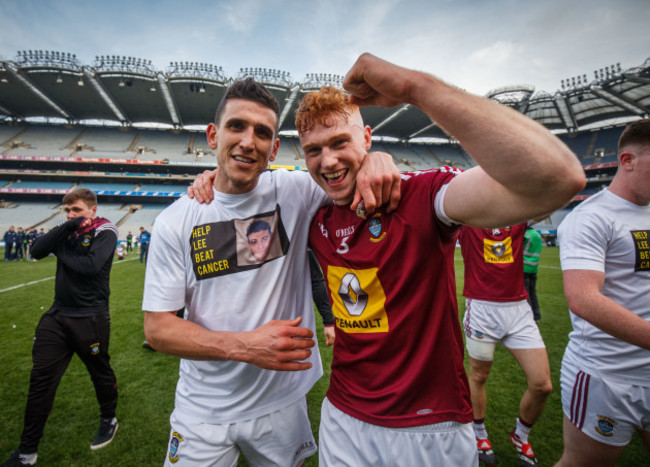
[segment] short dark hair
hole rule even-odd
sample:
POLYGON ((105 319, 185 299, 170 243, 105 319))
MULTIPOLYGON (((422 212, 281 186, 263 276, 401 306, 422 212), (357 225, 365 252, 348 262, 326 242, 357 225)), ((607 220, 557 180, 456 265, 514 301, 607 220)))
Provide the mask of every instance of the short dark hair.
POLYGON ((94 192, 86 188, 78 188, 66 194, 63 198, 62 203, 66 205, 74 203, 78 200, 82 200, 88 207, 92 207, 97 205, 97 198, 94 192))
POLYGON ((650 119, 642 119, 631 123, 626 127, 620 137, 618 144, 619 153, 623 147, 632 144, 650 144, 650 119))
POLYGON ((248 227, 246 233, 247 238, 250 234, 262 231, 267 230, 271 233, 271 227, 269 223, 265 221, 261 220, 259 220, 252 222, 248 227))
POLYGON ((218 105, 215 115, 215 119, 214 123, 219 126, 227 101, 231 99, 241 99, 253 101, 258 103, 273 110, 276 116, 276 132, 279 120, 280 110, 278 102, 268 89, 250 77, 245 79, 236 81, 230 86, 218 105))

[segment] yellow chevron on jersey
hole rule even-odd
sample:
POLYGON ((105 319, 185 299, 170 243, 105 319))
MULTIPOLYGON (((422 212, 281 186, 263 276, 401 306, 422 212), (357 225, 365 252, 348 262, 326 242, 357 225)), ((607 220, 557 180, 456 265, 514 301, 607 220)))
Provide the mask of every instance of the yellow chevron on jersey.
POLYGON ((502 240, 493 240, 485 238, 483 248, 485 263, 510 263, 514 262, 512 246, 512 237, 507 237, 502 240))
POLYGON ((352 269, 343 267, 329 266, 327 272, 327 280, 333 302, 332 307, 335 318, 336 326, 344 332, 349 333, 365 333, 388 332, 389 326, 385 307, 386 295, 377 275, 378 268, 360 269, 352 269))

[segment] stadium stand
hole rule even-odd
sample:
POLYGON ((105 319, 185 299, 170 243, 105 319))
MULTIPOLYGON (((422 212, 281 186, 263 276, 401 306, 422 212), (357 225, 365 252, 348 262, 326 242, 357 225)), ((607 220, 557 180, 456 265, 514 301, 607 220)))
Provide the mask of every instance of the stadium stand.
POLYGON ((18 180, 11 184, 11 189, 68 189, 73 186, 73 182, 63 182, 41 181, 24 181, 18 180))
POLYGON ((113 183, 89 182, 85 182, 80 184, 75 188, 86 188, 96 192, 99 191, 135 191, 135 185, 133 184, 113 183))
POLYGON ((0 125, 0 148, 4 148, 0 150, 4 153, 4 152, 8 146, 11 141, 16 138, 25 131, 27 127, 23 125, 12 126, 6 125, 0 125))
POLYGON ((138 134, 136 130, 127 130, 98 127, 91 127, 85 129, 77 138, 73 143, 74 148, 76 152, 74 155, 82 157, 123 158, 135 158, 136 150, 130 149, 138 134))
POLYGON ((151 232, 155 219, 166 207, 166 205, 144 205, 140 206, 136 206, 140 209, 133 210, 130 215, 123 220, 118 226, 119 234, 118 238, 121 240, 125 239, 129 231, 135 236, 140 234, 139 228, 142 226, 151 232))
MULTIPOLYGON (((59 215, 61 211, 60 204, 44 202, 35 202, 24 201, 17 203, 0 203, 0 232, 6 232, 11 225, 23 227, 25 229, 32 227, 38 227, 39 229, 50 219, 59 215)), ((53 223, 52 226, 56 225, 58 223, 53 223)))
POLYGON ((177 192, 186 193, 189 183, 185 184, 142 184, 136 187, 137 191, 154 192, 177 192))
POLYGON ((8 143, 11 148, 5 153, 13 155, 23 155, 27 156, 31 155, 40 156, 50 155, 67 157, 72 153, 73 149, 69 147, 84 129, 77 128, 68 128, 61 126, 53 126, 35 125, 28 127, 17 136, 11 139, 8 143))
MULTIPOLYGON (((112 204, 110 220, 120 222, 121 239, 129 229, 135 234, 141 224, 150 229, 157 214, 176 198, 168 193, 183 193, 195 175, 216 165, 214 153, 208 147, 204 131, 195 129, 213 119, 215 105, 233 78, 198 73, 195 78, 201 85, 201 100, 192 100, 184 86, 162 85, 168 92, 150 93, 150 78, 133 73, 129 60, 113 60, 96 74, 92 72, 94 65, 85 65, 100 87, 58 86, 56 93, 37 84, 54 73, 65 71, 66 63, 61 63, 59 71, 54 52, 44 65, 40 58, 43 53, 19 53, 17 61, 5 60, 23 77, 20 82, 10 79, 3 81, 5 92, 0 97, 0 197, 2 224, 20 210, 28 211, 29 223, 55 224, 58 219, 50 219, 53 208, 56 215, 62 193, 76 186, 87 186, 98 193, 100 206, 112 204), (125 74, 134 89, 142 89, 142 94, 109 91, 124 86, 125 74), (47 99, 65 109, 59 117, 47 99), (48 99, 35 98, 31 83, 48 99), (102 87, 109 92, 101 97, 98 89, 102 87), (107 99, 116 105, 106 107, 107 99)), ((495 92, 486 96, 524 113, 557 134, 579 157, 587 173, 588 188, 573 200, 568 209, 608 183, 616 169, 616 143, 623 125, 633 119, 648 117, 650 63, 650 59, 641 65, 624 70, 619 65, 578 86, 568 80, 553 94, 543 91, 525 94, 523 101, 513 93, 495 92)), ((370 106, 361 109, 364 120, 371 125, 374 139, 372 149, 391 153, 399 169, 406 172, 448 165, 466 169, 475 165, 472 159, 434 122, 403 107, 381 109, 370 106)), ((292 121, 299 99, 289 99, 295 88, 299 93, 328 84, 341 85, 331 81, 331 75, 309 75, 303 83, 264 80, 273 75, 260 68, 249 68, 245 74, 271 86, 281 106, 281 145, 274 165, 304 168, 305 164, 292 121)), ((548 230, 560 222, 551 215, 548 230)), ((170 71, 153 71, 166 80, 170 71)))
POLYGON ((137 154, 137 158, 141 160, 162 160, 167 159, 171 161, 182 162, 189 162, 195 160, 194 146, 207 152, 210 150, 207 144, 196 144, 197 140, 205 141, 205 136, 203 133, 197 134, 186 132, 179 134, 157 130, 146 130, 140 132, 139 136, 133 145, 137 154))

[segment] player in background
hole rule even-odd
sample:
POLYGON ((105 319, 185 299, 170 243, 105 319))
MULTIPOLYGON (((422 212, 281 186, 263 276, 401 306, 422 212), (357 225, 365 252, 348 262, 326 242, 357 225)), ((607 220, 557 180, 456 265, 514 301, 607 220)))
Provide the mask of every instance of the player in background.
POLYGON ((541 414, 552 389, 550 367, 543 339, 535 322, 524 284, 523 264, 524 260, 523 250, 524 236, 527 226, 525 222, 510 226, 486 229, 465 226, 461 229, 459 237, 464 264, 464 287, 463 294, 466 299, 466 309, 464 319, 467 352, 469 356, 469 380, 473 410, 474 426, 479 452, 479 459, 487 465, 496 465, 496 460, 485 424, 487 397, 486 385, 492 366, 496 345, 500 343, 509 350, 526 376, 527 388, 520 401, 514 429, 509 437, 517 450, 521 466, 534 466, 538 464, 528 438, 530 430, 541 414))
POLYGON ((650 452, 650 118, 629 123, 618 142, 618 169, 609 187, 583 201, 564 219, 558 231, 564 288, 573 327, 563 359, 561 370, 564 452, 557 466, 614 466, 636 430, 650 452))
POLYGON ((116 412, 118 397, 116 377, 110 365, 109 346, 110 337, 109 290, 110 273, 117 239, 117 227, 106 219, 97 217, 97 198, 93 192, 83 187, 64 195, 63 200, 67 221, 52 229, 32 243, 31 254, 36 259, 42 259, 53 253, 57 258, 54 301, 51 307, 42 317, 36 329, 32 353, 33 365, 20 446, 2 466, 36 465, 38 447, 44 427, 53 404, 57 387, 75 352, 89 371, 100 407, 100 428, 89 449, 100 449, 112 441, 118 427, 116 412))

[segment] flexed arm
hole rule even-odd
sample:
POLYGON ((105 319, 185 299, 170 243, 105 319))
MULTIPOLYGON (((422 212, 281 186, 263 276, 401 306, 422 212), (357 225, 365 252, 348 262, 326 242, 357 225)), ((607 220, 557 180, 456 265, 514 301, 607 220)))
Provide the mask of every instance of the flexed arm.
POLYGON ((343 85, 352 95, 352 102, 360 106, 373 105, 392 107, 402 103, 408 103, 421 109, 448 134, 458 140, 479 165, 460 174, 450 182, 444 205, 447 215, 455 221, 474 226, 495 227, 517 223, 555 210, 563 206, 584 187, 586 180, 582 167, 574 154, 557 138, 542 126, 522 114, 491 100, 473 95, 456 88, 429 74, 400 67, 365 53, 357 61, 345 77, 343 85))

